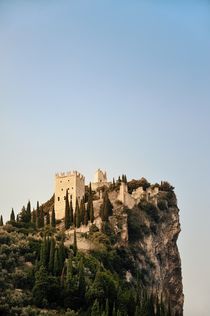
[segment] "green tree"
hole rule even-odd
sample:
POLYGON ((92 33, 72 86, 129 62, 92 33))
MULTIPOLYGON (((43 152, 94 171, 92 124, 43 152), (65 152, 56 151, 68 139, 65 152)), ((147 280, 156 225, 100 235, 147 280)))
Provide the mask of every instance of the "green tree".
POLYGON ((72 263, 72 259, 68 259, 67 262, 67 266, 66 281, 66 285, 67 289, 70 289, 70 287, 72 280, 72 274, 73 270, 72 263))
POLYGON ((46 225, 50 225, 50 217, 49 210, 46 215, 46 225))
POLYGON ((77 252, 77 242, 76 229, 74 229, 74 235, 73 248, 74 256, 76 256, 77 252))
POLYGON ((54 208, 53 208, 51 216, 51 225, 52 227, 56 227, 56 223, 55 212, 54 208))
POLYGON ((15 216, 13 208, 12 209, 10 217, 10 221, 15 221, 15 216))
POLYGON ((102 203, 100 211, 100 215, 102 219, 102 221, 108 221, 109 216, 112 216, 113 212, 113 207, 110 201, 108 196, 108 192, 106 191, 103 198, 103 203, 102 203))
POLYGON ((41 266, 39 270, 36 272, 35 277, 35 284, 32 291, 34 303, 38 306, 41 307, 45 307, 48 302, 47 301, 47 295, 48 291, 49 283, 48 275, 46 270, 45 267, 41 266))
POLYGON ((87 211, 89 219, 91 222, 92 224, 94 220, 94 213, 93 202, 92 189, 91 184, 90 182, 89 189, 89 193, 87 207, 87 211))
POLYGON ((32 218, 31 217, 31 205, 30 201, 28 201, 26 209, 27 218, 27 222, 31 222, 32 218))
POLYGON ((41 245, 40 256, 40 265, 45 266, 43 267, 47 268, 47 242, 46 235, 45 235, 41 245))
POLYGON ((64 243, 64 239, 63 237, 59 245, 58 252, 59 265, 59 269, 60 273, 62 271, 65 259, 65 250, 64 243))
POLYGON ((39 228, 40 226, 40 214, 39 201, 37 201, 36 216, 36 228, 39 228))
POLYGON ((49 265, 49 270, 52 274, 54 270, 54 264, 55 248, 55 241, 54 237, 52 237, 50 243, 50 250, 49 265))
POLYGON ((44 213, 43 206, 41 206, 40 209, 39 225, 39 228, 43 228, 44 226, 44 213))
POLYGON ((19 215, 20 221, 26 223, 30 222, 28 221, 28 217, 25 206, 23 206, 19 215))
POLYGON ((86 207, 85 206, 85 202, 84 204, 84 225, 87 226, 88 224, 88 213, 86 207))
POLYGON ((85 212, 86 214, 85 205, 84 198, 82 198, 80 205, 80 219, 82 224, 84 225, 85 219, 85 212))
POLYGON ((70 225, 73 225, 74 218, 73 217, 73 211, 72 198, 70 201, 70 225))
POLYGON ((58 276, 60 271, 59 260, 58 249, 56 246, 55 250, 54 257, 53 272, 55 276, 58 276))
POLYGON ((32 222, 36 227, 36 212, 33 208, 32 215, 32 222))
POLYGON ((69 229, 70 227, 71 222, 70 215, 70 207, 69 203, 68 190, 66 190, 65 203, 65 220, 64 218, 65 229, 69 229))
POLYGON ((81 259, 79 265, 79 294, 81 299, 83 300, 85 296, 86 286, 85 278, 84 274, 84 270, 83 259, 81 259))
POLYGON ((1 214, 0 221, 0 226, 1 226, 5 225, 3 223, 3 216, 1 214))
POLYGON ((77 223, 75 223, 77 228, 79 228, 81 223, 80 213, 79 202, 78 204, 78 199, 76 199, 75 215, 76 222, 77 223))

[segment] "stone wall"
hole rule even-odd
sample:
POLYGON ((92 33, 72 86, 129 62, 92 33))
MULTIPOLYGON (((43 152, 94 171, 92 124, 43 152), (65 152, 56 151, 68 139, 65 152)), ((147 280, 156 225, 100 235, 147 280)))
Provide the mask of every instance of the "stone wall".
POLYGON ((76 199, 81 200, 85 193, 85 178, 81 174, 76 171, 72 172, 71 172, 56 174, 55 179, 55 209, 56 219, 61 219, 64 217, 65 213, 65 202, 66 190, 68 190, 68 193, 69 201, 72 200, 73 207, 75 210, 76 203, 76 199))

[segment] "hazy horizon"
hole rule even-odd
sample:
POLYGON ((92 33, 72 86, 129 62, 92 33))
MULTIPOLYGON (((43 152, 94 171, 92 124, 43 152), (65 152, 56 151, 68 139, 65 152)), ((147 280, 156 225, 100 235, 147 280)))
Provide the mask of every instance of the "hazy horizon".
POLYGON ((88 182, 92 179, 96 168, 106 169, 109 179, 126 173, 128 179, 145 177, 152 183, 168 180, 175 188, 180 210, 181 231, 178 242, 182 263, 183 280, 185 299, 184 316, 210 316, 210 304, 209 300, 210 284, 209 268, 210 264, 209 243, 210 203, 209 199, 210 177, 210 149, 209 145, 210 127, 209 121, 210 115, 210 4, 206 1, 178 1, 174 2, 156 1, 66 1, 60 1, 0 1, 0 122, 1 130, 0 141, 1 149, 0 212, 7 220, 13 207, 16 213, 30 200, 35 207, 37 201, 44 202, 52 196, 54 188, 54 174, 60 171, 77 170, 84 174, 88 182))

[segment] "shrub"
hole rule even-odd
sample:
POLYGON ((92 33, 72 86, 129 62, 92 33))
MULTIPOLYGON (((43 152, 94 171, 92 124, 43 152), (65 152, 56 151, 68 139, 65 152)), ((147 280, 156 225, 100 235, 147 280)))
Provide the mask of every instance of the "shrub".
POLYGON ((140 208, 153 220, 157 223, 159 222, 160 218, 159 213, 158 215, 158 210, 152 203, 146 202, 140 202, 139 205, 140 208))

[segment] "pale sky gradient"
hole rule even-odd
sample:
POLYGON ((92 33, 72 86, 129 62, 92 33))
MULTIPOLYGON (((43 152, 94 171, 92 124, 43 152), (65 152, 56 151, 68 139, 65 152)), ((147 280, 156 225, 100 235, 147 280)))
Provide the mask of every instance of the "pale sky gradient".
POLYGON ((16 211, 30 199, 34 206, 37 200, 44 203, 53 193, 55 172, 76 169, 82 172, 89 182, 98 167, 106 169, 110 178, 126 172, 128 178, 139 178, 145 176, 151 183, 167 179, 175 186, 179 204, 182 231, 178 242, 182 260, 185 301, 185 316, 210 316, 210 246, 210 143, 210 1, 154 1, 150 0, 82 1, 34 1, 6 1, 0 0, 0 145, 1 151, 0 176, 0 212, 7 219, 13 206, 16 211))

